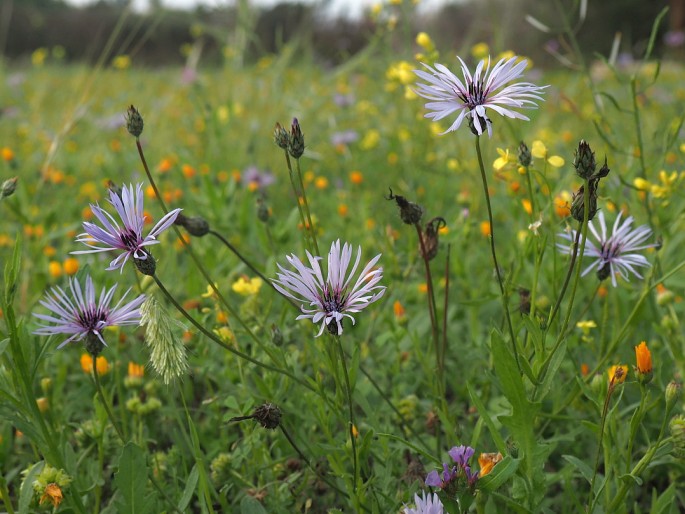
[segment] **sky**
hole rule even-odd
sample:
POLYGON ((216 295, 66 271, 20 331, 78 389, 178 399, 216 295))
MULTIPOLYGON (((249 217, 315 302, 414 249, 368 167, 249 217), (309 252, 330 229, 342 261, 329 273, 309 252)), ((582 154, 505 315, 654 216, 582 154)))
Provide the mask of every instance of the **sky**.
MULTIPOLYGON (((350 17, 358 17, 365 9, 382 0, 327 0, 331 4, 329 9, 330 13, 334 15, 343 13, 350 17)), ((235 5, 236 0, 162 0, 163 5, 172 8, 191 9, 198 5, 205 5, 209 7, 235 5)), ((421 0, 420 5, 422 10, 431 8, 446 3, 446 0, 421 0)), ((144 11, 149 4, 149 0, 131 0, 135 10, 144 11)), ((281 0, 250 0, 255 6, 268 6, 277 4, 281 0)), ((96 0, 66 0, 69 4, 80 6, 95 3, 96 0)), ((319 0, 289 0, 312 4, 318 3, 319 0)))

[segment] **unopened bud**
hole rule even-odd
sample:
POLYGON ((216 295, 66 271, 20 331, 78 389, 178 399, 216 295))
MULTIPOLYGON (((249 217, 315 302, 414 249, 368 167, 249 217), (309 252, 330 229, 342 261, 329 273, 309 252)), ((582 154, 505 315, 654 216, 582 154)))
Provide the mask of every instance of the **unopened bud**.
POLYGON ((11 196, 15 192, 18 179, 17 177, 14 177, 4 181, 0 189, 0 199, 11 196))
POLYGON ((446 222, 442 217, 437 217, 427 222, 425 229, 421 234, 423 246, 419 245, 419 250, 425 250, 424 258, 429 261, 436 257, 438 250, 438 235, 440 229, 446 226, 446 222))
POLYGON ((578 145, 578 148, 575 152, 573 164, 579 177, 584 179, 588 179, 594 175, 596 164, 595 156, 589 144, 585 140, 581 140, 578 145))
POLYGON ((133 258, 134 263, 137 269, 143 274, 149 276, 154 276, 156 269, 156 261, 151 254, 146 252, 146 258, 144 259, 133 258))
POLYGON ((143 119, 141 115, 137 109, 132 105, 128 109, 126 115, 126 127, 129 133, 135 137, 138 138, 143 131, 144 125, 143 119))
POLYGON ((274 324, 271 327, 271 333, 272 343, 276 346, 282 346, 284 342, 284 338, 282 333, 278 327, 274 324))
POLYGON ((685 417, 681 414, 672 418, 669 424, 669 429, 671 434, 673 447, 673 455, 679 458, 685 458, 685 417))
POLYGON ((264 223, 268 222, 270 215, 269 209, 265 202, 263 198, 257 198, 257 217, 260 221, 264 223))
POLYGON ((526 167, 530 166, 532 159, 532 155, 529 149, 526 144, 522 141, 519 145, 518 150, 518 161, 520 165, 526 167))
POLYGON ((305 147, 304 138, 297 118, 293 118, 291 129, 290 137, 288 146, 288 150, 290 154, 293 158, 298 159, 303 154, 305 147))
POLYGON ((390 194, 387 200, 395 200, 400 210, 400 217, 405 224, 413 225, 419 223, 421 220, 423 212, 423 208, 419 205, 409 201, 405 198, 401 196, 393 194, 392 189, 390 189, 390 194))
POLYGON ((203 218, 199 216, 187 217, 180 213, 179 213, 174 223, 175 224, 184 227, 190 235, 197 237, 201 237, 207 234, 210 229, 209 223, 203 218))
POLYGON ((90 332, 89 332, 84 339, 84 346, 86 350, 93 358, 93 362, 96 362, 95 357, 97 357, 104 347, 103 343, 98 336, 90 332))
POLYGON ((588 221, 592 220, 596 214, 597 210, 597 196, 596 189, 599 179, 589 181, 589 192, 586 192, 584 186, 580 186, 579 190, 573 195, 571 210, 572 217, 579 222, 584 222, 584 204, 587 200, 588 204, 588 221))
POLYGON ((665 392, 666 408, 668 413, 680 399, 682 395, 682 385, 674 381, 671 381, 666 387, 665 392))
POLYGON ((276 122, 274 130, 274 141, 276 145, 283 149, 287 149, 288 147, 290 137, 288 133, 280 124, 276 122))
POLYGON ((47 395, 50 391, 52 387, 52 378, 49 377, 45 377, 40 380, 40 386, 43 393, 47 395))

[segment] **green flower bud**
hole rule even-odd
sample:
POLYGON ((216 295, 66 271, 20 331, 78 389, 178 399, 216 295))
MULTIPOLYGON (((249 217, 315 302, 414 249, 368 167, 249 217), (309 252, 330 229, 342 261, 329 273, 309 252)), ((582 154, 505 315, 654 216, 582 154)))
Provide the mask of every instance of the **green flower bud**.
POLYGON ((135 137, 138 138, 143 131, 144 126, 144 122, 142 117, 137 109, 132 105, 128 109, 126 115, 126 127, 129 133, 135 137))
POLYGON ((520 165, 526 167, 530 166, 532 159, 532 155, 529 149, 526 144, 522 141, 518 148, 518 161, 520 165))
POLYGON ((574 157, 573 164, 579 177, 584 179, 588 179, 593 176, 596 168, 596 164, 595 155, 590 146, 586 141, 582 140, 579 143, 578 148, 575 152, 574 157))
POLYGON ((274 130, 274 141, 276 145, 283 149, 287 149, 289 144, 290 137, 288 133, 280 124, 276 122, 274 130))
POLYGON ((12 179, 5 180, 0 188, 0 199, 11 196, 15 192, 18 179, 17 177, 10 178, 12 179))
POLYGON ((291 129, 290 137, 288 146, 288 150, 291 156, 296 159, 300 158, 303 153, 305 148, 304 137, 301 131, 299 123, 297 118, 293 118, 291 129))

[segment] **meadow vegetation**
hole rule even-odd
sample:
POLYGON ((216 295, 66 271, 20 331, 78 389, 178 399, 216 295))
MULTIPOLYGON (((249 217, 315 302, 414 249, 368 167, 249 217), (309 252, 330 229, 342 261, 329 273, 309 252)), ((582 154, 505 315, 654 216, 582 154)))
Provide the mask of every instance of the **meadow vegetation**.
MULTIPOLYGON (((403 54, 386 44, 398 18, 380 16, 385 25, 367 49, 331 70, 304 59, 297 41, 247 66, 239 57, 240 49, 226 47, 222 66, 146 69, 124 58, 104 66, 65 65, 46 49, 27 67, 2 67, 0 134, 0 259, 4 273, 0 295, 0 502, 6 512, 169 512, 312 513, 679 512, 685 510, 685 418, 680 384, 685 366, 684 295, 685 163, 683 65, 651 56, 653 38, 635 58, 564 56, 574 67, 541 69, 530 60, 520 80, 546 87, 525 121, 487 110, 493 136, 465 120, 457 130, 445 133, 459 113, 432 122, 418 88, 420 63, 442 63, 461 78, 457 57, 438 48, 429 34, 411 34, 403 54), (158 227, 158 245, 84 254, 108 212, 122 227, 136 224, 119 218, 140 185, 144 237, 162 221, 176 219, 174 227, 158 227), (95 310, 86 296, 76 339, 57 349, 73 332, 55 333, 49 298, 63 295, 78 304, 78 286, 86 290, 91 276, 96 300, 116 284, 107 313, 95 310), (321 294, 312 318, 295 319, 313 306, 293 296, 292 266, 320 285, 350 250, 352 263, 361 255, 350 284, 321 294), (137 322, 120 327, 113 308, 129 289, 119 311, 137 322), (365 291, 356 313, 346 296, 354 290, 365 291), (323 267, 320 280, 301 269, 323 267)), ((481 59, 514 58, 519 51, 479 43, 459 53, 472 72, 481 59)), ((561 29, 565 41, 573 40, 574 30, 561 29)))

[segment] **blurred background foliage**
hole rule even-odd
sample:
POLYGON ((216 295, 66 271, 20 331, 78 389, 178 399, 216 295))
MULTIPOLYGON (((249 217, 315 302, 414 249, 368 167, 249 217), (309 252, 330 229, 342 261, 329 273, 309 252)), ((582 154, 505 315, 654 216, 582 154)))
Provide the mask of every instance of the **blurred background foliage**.
MULTIPOLYGON (((562 13, 579 12, 579 2, 571 0, 479 0, 447 2, 433 11, 418 10, 413 2, 391 2, 399 15, 393 20, 388 9, 376 12, 371 8, 358 18, 333 17, 325 11, 326 2, 311 4, 284 2, 271 7, 257 7, 248 0, 237 0, 219 8, 197 7, 191 11, 167 9, 160 0, 153 1, 148 12, 133 12, 126 0, 103 0, 85 7, 74 7, 61 0, 0 0, 0 52, 8 63, 16 64, 29 63, 35 49, 45 48, 64 61, 95 64, 100 58, 107 62, 119 54, 127 54, 134 65, 155 66, 181 65, 191 57, 205 66, 220 64, 227 58, 239 58, 242 63, 249 64, 266 55, 278 53, 286 44, 296 43, 301 58, 310 58, 325 66, 335 66, 369 47, 382 28, 403 20, 390 37, 400 52, 417 31, 429 32, 438 48, 458 52, 480 41, 490 41, 494 48, 509 48, 521 55, 528 55, 539 65, 550 67, 558 63, 552 55, 564 52, 565 41, 555 37, 562 28, 562 13), (525 20, 529 13, 551 30, 547 32, 535 28, 525 20)), ((682 58, 682 46, 668 45, 668 34, 681 33, 685 24, 685 0, 589 0, 586 19, 576 27, 581 52, 591 58, 596 51, 608 56, 616 36, 620 32, 619 54, 640 58, 648 41, 652 21, 666 5, 670 5, 669 22, 661 27, 654 56, 682 58)))

